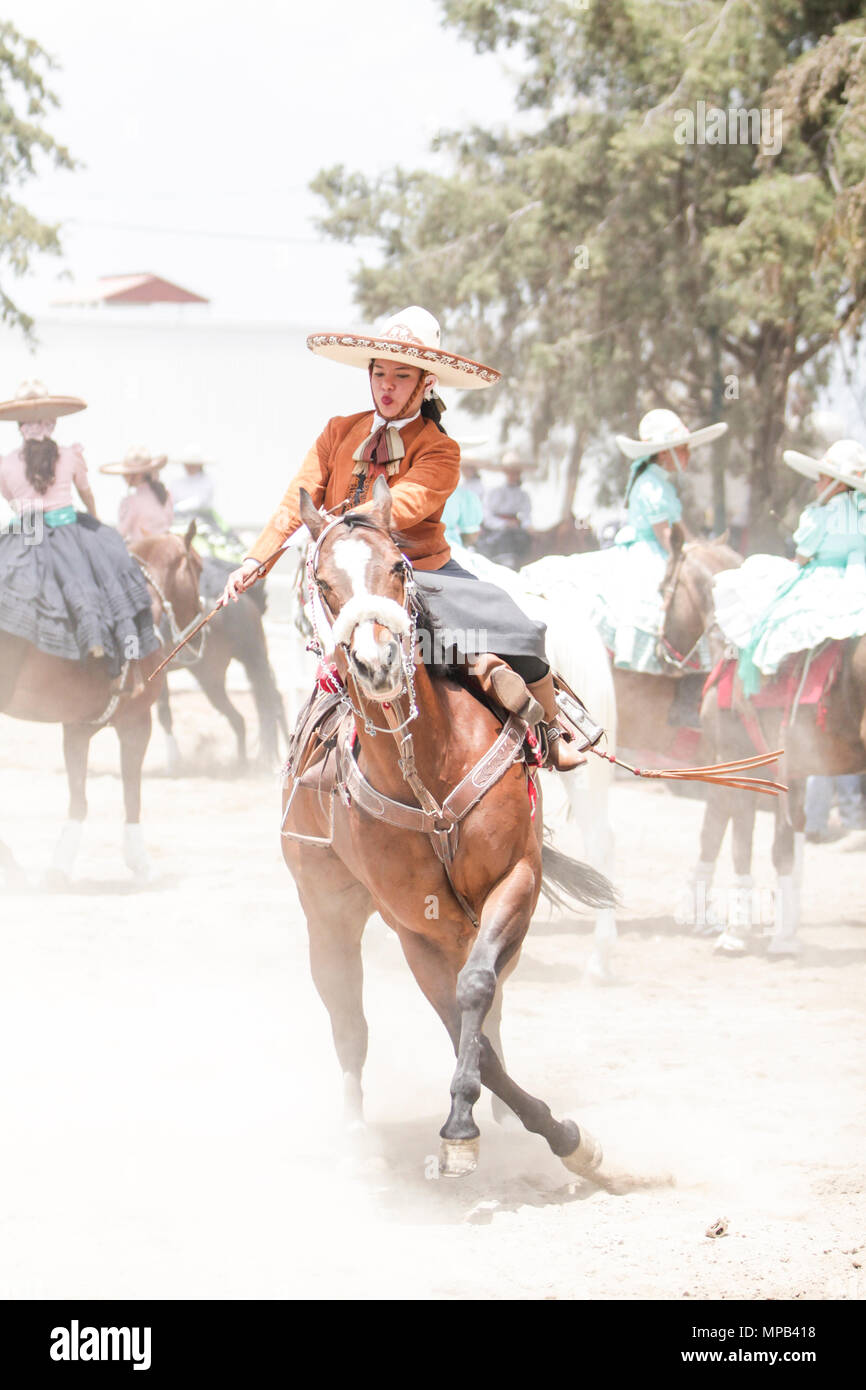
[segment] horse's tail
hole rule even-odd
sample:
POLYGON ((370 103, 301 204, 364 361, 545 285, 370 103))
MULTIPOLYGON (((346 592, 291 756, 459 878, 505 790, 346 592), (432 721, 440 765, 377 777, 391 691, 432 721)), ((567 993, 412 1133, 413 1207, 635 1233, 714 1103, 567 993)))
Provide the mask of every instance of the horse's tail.
POLYGON ((572 858, 548 844, 544 844, 542 850, 542 892, 554 905, 567 909, 577 902, 597 909, 617 907, 617 894, 606 876, 586 864, 572 858))

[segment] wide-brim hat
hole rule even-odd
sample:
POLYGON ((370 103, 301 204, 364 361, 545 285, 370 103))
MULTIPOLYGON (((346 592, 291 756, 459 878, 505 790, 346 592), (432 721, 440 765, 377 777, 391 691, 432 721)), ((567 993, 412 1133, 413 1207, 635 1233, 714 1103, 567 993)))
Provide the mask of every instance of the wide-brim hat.
POLYGON ((168 461, 167 455, 154 456, 145 445, 136 445, 129 448, 123 460, 102 465, 99 470, 102 473, 111 475, 130 476, 140 473, 150 473, 159 471, 168 461))
POLYGON ((631 461, 685 445, 694 448, 717 439, 727 431, 728 425, 722 422, 712 424, 691 432, 675 412, 667 409, 656 409, 647 413, 642 419, 639 426, 639 439, 634 440, 622 435, 616 435, 616 442, 622 453, 631 461))
POLYGON ((307 336, 307 347, 316 354, 344 364, 367 368, 372 359, 384 359, 417 367, 434 374, 443 388, 482 389, 496 384, 500 379, 501 373, 474 360, 444 351, 440 345, 440 325, 433 315, 419 306, 411 306, 388 318, 376 332, 316 333, 307 336))
POLYGON ((859 491, 866 492, 866 448, 857 441, 849 439, 837 440, 819 459, 793 450, 784 450, 783 461, 791 468, 813 481, 817 481, 822 474, 859 491))
POLYGON ((216 467, 216 460, 204 450, 200 444, 195 443, 187 446, 179 456, 171 460, 171 464, 182 466, 200 466, 208 468, 216 467))
POLYGON ((15 397, 11 400, 0 404, 0 419, 20 423, 31 423, 75 413, 86 408, 86 402, 78 397, 52 395, 41 381, 34 380, 23 382, 18 386, 15 397))
POLYGON ((523 471, 533 471, 537 466, 535 462, 524 458, 519 451, 512 449, 508 449, 502 454, 498 467, 503 471, 508 471, 514 469, 519 469, 523 471))

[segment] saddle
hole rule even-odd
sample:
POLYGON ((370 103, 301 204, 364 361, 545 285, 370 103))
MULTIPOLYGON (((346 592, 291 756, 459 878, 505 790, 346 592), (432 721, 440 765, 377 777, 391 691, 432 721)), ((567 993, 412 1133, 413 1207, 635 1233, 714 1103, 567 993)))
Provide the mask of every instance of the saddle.
MULTIPOLYGON (((316 687, 298 719, 283 772, 283 784, 290 792, 284 809, 281 835, 303 843, 329 846, 333 839, 333 800, 339 795, 347 807, 355 804, 367 815, 393 825, 427 835, 450 880, 449 867, 457 851, 460 822, 515 762, 528 761, 535 764, 537 755, 527 757, 527 744, 533 733, 525 721, 512 714, 507 718, 497 739, 439 806, 428 793, 428 806, 397 801, 374 788, 363 775, 357 761, 357 734, 352 710, 344 707, 344 692, 316 687), (311 824, 319 824, 322 816, 326 827, 325 834, 310 834, 311 824)), ((452 890, 475 927, 476 914, 451 882, 452 890)))

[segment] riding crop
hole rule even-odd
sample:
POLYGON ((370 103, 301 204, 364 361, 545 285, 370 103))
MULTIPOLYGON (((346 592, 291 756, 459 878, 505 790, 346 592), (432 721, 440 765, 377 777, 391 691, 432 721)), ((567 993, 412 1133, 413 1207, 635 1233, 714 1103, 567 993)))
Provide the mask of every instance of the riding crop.
MULTIPOLYGON (((198 622, 181 642, 177 644, 174 648, 147 678, 148 682, 154 680, 182 649, 225 605, 221 599, 210 612, 198 622)), ((245 583, 243 592, 266 573, 269 568, 287 548, 287 541, 274 552, 258 565, 257 569, 248 576, 249 582, 245 583)))

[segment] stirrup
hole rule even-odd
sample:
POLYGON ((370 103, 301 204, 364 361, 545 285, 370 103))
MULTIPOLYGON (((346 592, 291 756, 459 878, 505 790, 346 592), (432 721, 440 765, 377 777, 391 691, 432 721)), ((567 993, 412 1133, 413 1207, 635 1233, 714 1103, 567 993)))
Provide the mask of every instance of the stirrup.
POLYGON ((587 760, 583 754, 582 747, 578 746, 576 739, 570 737, 555 723, 546 723, 538 726, 539 733, 542 737, 543 751, 544 755, 542 764, 544 768, 561 772, 570 771, 585 764, 587 760))
POLYGON ((583 741, 580 745, 581 751, 595 746, 605 734, 604 728, 595 721, 582 703, 558 678, 554 677, 556 693, 556 703, 567 726, 573 728, 583 741))

